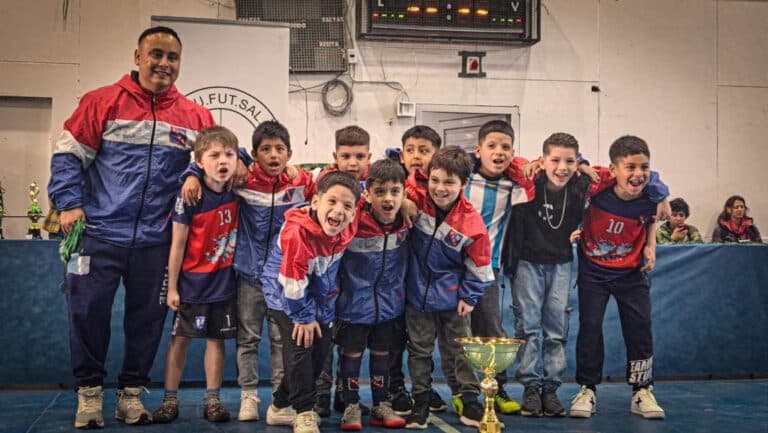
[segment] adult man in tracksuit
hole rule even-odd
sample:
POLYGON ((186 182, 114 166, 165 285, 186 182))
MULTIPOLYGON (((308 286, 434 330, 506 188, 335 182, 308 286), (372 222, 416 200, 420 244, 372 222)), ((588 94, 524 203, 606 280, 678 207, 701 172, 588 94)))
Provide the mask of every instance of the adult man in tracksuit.
POLYGON ((122 370, 118 378, 117 419, 128 424, 151 423, 151 415, 144 409, 139 398, 141 388, 149 383, 149 374, 162 333, 166 309, 159 301, 167 264, 170 235, 168 216, 178 187, 179 176, 187 166, 198 131, 215 124, 209 111, 185 98, 174 86, 180 67, 181 41, 173 29, 155 26, 143 32, 133 58, 138 69, 116 83, 85 94, 76 110, 65 123, 51 162, 51 177, 48 190, 56 208, 61 210, 61 227, 68 233, 77 219, 86 223, 80 253, 73 256, 67 267, 71 359, 78 395, 77 428, 103 428, 102 385, 106 373, 104 364, 109 343, 111 311, 116 291, 121 280, 125 288, 125 351, 122 370))

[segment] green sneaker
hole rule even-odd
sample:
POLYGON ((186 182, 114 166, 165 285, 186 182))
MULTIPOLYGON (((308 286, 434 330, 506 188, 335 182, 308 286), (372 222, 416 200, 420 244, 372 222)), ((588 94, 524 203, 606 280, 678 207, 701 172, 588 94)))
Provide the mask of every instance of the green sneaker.
POLYGON ((494 398, 495 407, 496 411, 506 415, 514 414, 519 413, 521 409, 521 405, 510 397, 503 388, 500 388, 494 398))
POLYGON ((452 396, 452 408, 454 413, 458 416, 462 416, 464 405, 462 399, 462 395, 463 394, 459 393, 457 394, 452 396))

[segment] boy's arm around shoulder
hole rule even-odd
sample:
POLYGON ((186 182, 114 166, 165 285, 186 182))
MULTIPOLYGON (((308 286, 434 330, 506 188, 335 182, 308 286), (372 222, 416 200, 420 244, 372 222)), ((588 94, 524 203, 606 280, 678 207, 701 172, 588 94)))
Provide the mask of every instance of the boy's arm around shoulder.
POLYGON ((528 201, 532 201, 535 196, 535 180, 527 178, 525 174, 525 168, 529 163, 528 159, 521 157, 514 157, 511 163, 505 173, 508 178, 524 189, 528 201))

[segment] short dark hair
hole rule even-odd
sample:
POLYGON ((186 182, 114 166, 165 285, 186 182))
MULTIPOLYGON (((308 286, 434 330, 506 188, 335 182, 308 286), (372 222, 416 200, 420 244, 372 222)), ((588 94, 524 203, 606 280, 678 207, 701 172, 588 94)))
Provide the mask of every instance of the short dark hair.
POLYGON ((439 169, 443 169, 449 175, 455 175, 459 177, 462 183, 467 182, 473 168, 473 164, 469 156, 464 150, 457 146, 447 146, 438 150, 432 158, 428 166, 427 172, 431 174, 432 170, 439 169))
POLYGON ((337 148, 341 146, 357 146, 359 145, 370 146, 370 136, 368 132, 362 128, 356 125, 351 125, 335 131, 335 147, 337 148))
POLYGON ((405 185, 406 173, 403 167, 399 162, 389 158, 385 158, 375 162, 370 166, 366 180, 366 187, 368 188, 372 187, 374 183, 385 183, 389 181, 405 185))
POLYGON ((442 140, 439 134, 432 128, 428 126, 424 125, 417 125, 406 130, 402 136, 401 141, 402 145, 404 146, 407 139, 410 138, 418 138, 425 139, 431 142, 435 149, 439 149, 442 144, 442 140))
POLYGON ((579 151, 579 144, 575 137, 570 134, 561 132, 551 134, 544 142, 542 148, 543 154, 548 154, 551 147, 558 147, 570 149, 575 150, 577 154, 579 151))
POLYGON ((736 201, 743 201, 745 208, 744 217, 746 218, 748 217, 747 213, 749 209, 746 204, 745 200, 742 196, 738 195, 731 195, 726 201, 724 205, 723 210, 719 216, 719 219, 726 220, 730 220, 730 215, 727 210, 728 208, 732 208, 735 204, 736 201))
POLYGON ((515 138, 514 130, 511 125, 507 122, 503 120, 492 120, 487 122, 481 126, 478 132, 478 142, 480 145, 489 133, 496 132, 501 133, 510 136, 513 142, 515 138))
POLYGON ((650 158, 650 152, 647 144, 643 139, 636 136, 626 135, 615 140, 611 145, 609 151, 609 156, 612 163, 616 164, 619 158, 642 154, 650 158))
POLYGON ((328 191, 331 187, 339 185, 348 188, 353 194, 355 198, 355 202, 359 200, 361 195, 361 190, 359 182, 355 177, 348 173, 339 171, 331 171, 321 177, 318 183, 317 190, 317 194, 321 195, 328 191))
POLYGON ((180 38, 176 31, 168 27, 164 26, 156 26, 147 29, 142 32, 138 39, 138 45, 140 46, 144 38, 150 35, 159 33, 166 34, 173 36, 178 41, 180 46, 182 45, 180 38))
POLYGON ((690 211, 689 206, 685 200, 681 198, 675 198, 669 202, 671 208, 671 212, 675 213, 682 212, 687 219, 690 215, 690 211))
POLYGON ((212 143, 216 142, 220 143, 223 147, 232 149, 236 152, 238 152, 238 140, 235 134, 224 126, 213 126, 208 128, 201 130, 197 136, 194 148, 194 156, 196 161, 200 161, 203 154, 210 147, 212 143))
POLYGON ((252 135, 252 149, 256 151, 264 138, 279 139, 283 141, 283 142, 289 150, 291 149, 290 136, 286 127, 276 120, 266 120, 268 121, 261 122, 254 131, 252 135))

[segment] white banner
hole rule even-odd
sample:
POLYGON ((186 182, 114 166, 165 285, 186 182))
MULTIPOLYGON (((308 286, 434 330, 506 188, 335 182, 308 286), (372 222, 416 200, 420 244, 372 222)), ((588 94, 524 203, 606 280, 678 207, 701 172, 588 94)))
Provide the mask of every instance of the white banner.
POLYGON ((170 27, 178 33, 182 43, 182 62, 177 86, 179 91, 194 101, 210 109, 217 123, 230 128, 237 135, 241 147, 251 150, 251 135, 257 125, 266 120, 276 119, 285 123, 288 100, 289 56, 289 28, 287 24, 262 22, 256 23, 228 20, 217 20, 169 17, 152 17, 152 24, 170 27))

